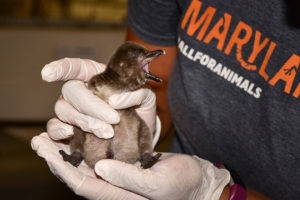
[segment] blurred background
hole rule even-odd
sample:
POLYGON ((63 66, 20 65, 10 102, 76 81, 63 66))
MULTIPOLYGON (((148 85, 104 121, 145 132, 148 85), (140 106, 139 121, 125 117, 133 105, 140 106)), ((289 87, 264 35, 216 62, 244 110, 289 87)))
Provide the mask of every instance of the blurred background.
POLYGON ((0 13, 0 140, 0 199, 80 199, 50 172, 45 162, 31 150, 30 141, 33 136, 45 131, 46 120, 54 116, 54 104, 60 94, 61 83, 46 83, 41 80, 40 71, 44 65, 54 60, 66 57, 76 57, 92 59, 105 64, 114 50, 124 41, 126 21, 126 0, 1 0, 0 13))
POLYGON ((0 62, 1 66, 0 70, 0 91, 1 95, 0 114, 0 120, 3 122, 40 122, 44 121, 53 115, 53 104, 59 95, 60 91, 61 83, 46 83, 42 81, 40 71, 44 65, 54 60, 66 57, 76 57, 93 59, 99 62, 106 63, 113 51, 124 41, 126 21, 126 0, 1 0, 0 13, 0 62))

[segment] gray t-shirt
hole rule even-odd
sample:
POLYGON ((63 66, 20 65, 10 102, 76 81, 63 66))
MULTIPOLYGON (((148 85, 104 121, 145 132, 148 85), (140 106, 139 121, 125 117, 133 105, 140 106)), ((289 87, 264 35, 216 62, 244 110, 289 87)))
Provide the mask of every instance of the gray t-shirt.
POLYGON ((300 75, 298 75, 300 59, 300 30, 290 25, 287 20, 285 1, 279 0, 268 1, 256 0, 192 0, 129 0, 128 23, 135 33, 144 40, 150 43, 160 45, 177 45, 179 53, 169 80, 168 95, 168 102, 172 119, 177 131, 176 142, 181 152, 198 155, 215 163, 222 161, 235 170, 247 186, 274 199, 300 199, 300 99, 300 75))

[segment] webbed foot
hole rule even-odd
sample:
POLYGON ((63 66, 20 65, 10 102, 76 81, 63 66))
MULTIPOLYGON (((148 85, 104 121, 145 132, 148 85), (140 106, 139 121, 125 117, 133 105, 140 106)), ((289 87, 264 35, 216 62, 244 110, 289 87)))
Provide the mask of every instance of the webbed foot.
POLYGON ((140 160, 141 164, 141 167, 144 169, 150 168, 151 167, 158 161, 162 154, 160 153, 155 154, 157 155, 152 156, 152 155, 148 153, 144 153, 146 154, 143 154, 140 160))
POLYGON ((75 151, 70 155, 69 155, 62 150, 59 151, 59 152, 62 156, 64 161, 66 161, 73 165, 73 166, 78 167, 81 162, 82 162, 83 158, 82 154, 80 152, 76 151, 75 151))

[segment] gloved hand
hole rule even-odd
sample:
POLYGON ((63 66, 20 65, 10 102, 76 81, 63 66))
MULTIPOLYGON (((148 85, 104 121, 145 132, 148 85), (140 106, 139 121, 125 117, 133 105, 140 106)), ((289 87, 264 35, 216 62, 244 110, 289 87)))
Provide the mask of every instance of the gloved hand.
POLYGON ((152 133, 156 130, 156 134, 160 132, 156 127, 156 100, 155 95, 150 89, 142 89, 132 92, 123 93, 118 95, 113 95, 109 100, 109 105, 93 94, 87 88, 84 82, 86 82, 96 74, 103 72, 106 66, 102 64, 90 60, 86 60, 75 58, 67 58, 52 62, 44 67, 42 71, 42 79, 49 82, 63 80, 70 80, 63 85, 62 92, 62 97, 56 102, 55 109, 56 114, 59 119, 55 118, 51 119, 47 124, 47 131, 50 137, 56 140, 68 138, 73 135, 73 127, 68 124, 79 126, 82 130, 93 133, 100 138, 111 138, 114 134, 111 124, 115 124, 119 122, 120 119, 118 113, 113 109, 119 109, 139 105, 139 106, 136 110, 139 115, 146 123, 152 133))
POLYGON ((94 171, 83 162, 76 168, 69 163, 64 161, 59 153, 61 149, 70 154, 69 145, 50 139, 46 133, 43 133, 33 138, 31 143, 32 149, 36 151, 39 156, 44 158, 53 174, 55 175, 73 190, 76 194, 84 197, 90 199, 107 200, 119 199, 142 200, 147 198, 155 200, 171 200, 194 199, 212 200, 219 199, 225 185, 229 182, 230 176, 226 170, 216 168, 208 161, 195 157, 185 155, 164 153, 160 159, 155 165, 148 169, 142 169, 133 165, 114 160, 102 160, 97 163, 95 167, 95 172, 105 180, 104 181, 96 177, 94 171))
MULTIPOLYGON (((98 162, 95 167, 96 173, 106 180, 112 184, 110 184, 96 177, 92 169, 88 168, 83 161, 77 169, 63 160, 58 152, 61 149, 70 154, 69 146, 54 140, 63 139, 69 137, 73 134, 73 129, 68 123, 76 125, 80 127, 84 130, 89 130, 97 135, 101 137, 112 137, 108 132, 110 126, 109 123, 117 123, 119 119, 114 110, 109 106, 96 97, 87 89, 82 81, 88 81, 93 75, 104 70, 105 66, 88 60, 72 59, 63 59, 50 64, 45 67, 42 72, 43 79, 49 81, 77 79, 81 81, 69 81, 64 86, 62 91, 64 99, 62 97, 57 103, 55 109, 57 114, 60 119, 53 119, 48 122, 47 129, 51 138, 45 133, 35 137, 32 140, 32 147, 37 153, 37 154, 45 159, 50 169, 54 174, 68 185, 76 194, 83 196, 89 199, 145 199, 145 197, 153 199, 218 199, 224 187, 229 181, 229 173, 222 169, 215 168, 212 164, 207 161, 190 156, 174 154, 163 154, 162 159, 150 169, 144 170, 132 165, 113 160, 103 160, 98 162), (108 124, 100 131, 96 133, 98 123, 108 124), (104 113, 94 110, 100 106, 103 106, 104 113), (110 116, 106 116, 108 112, 110 116)), ((142 104, 137 112, 144 119, 151 130, 154 130, 153 126, 155 119, 155 96, 150 90, 143 89, 133 92, 121 94, 120 96, 112 96, 108 103, 115 108, 123 108, 138 104, 142 104)))
POLYGON ((174 154, 164 153, 158 162, 150 168, 145 170, 129 164, 114 160, 100 160, 95 166, 96 173, 102 178, 112 184, 121 188, 135 193, 150 199, 157 200, 177 200, 188 199, 215 200, 219 199, 225 186, 229 183, 230 175, 228 171, 224 169, 218 169, 211 163, 205 160, 199 158, 181 154, 174 154))
POLYGON ((48 137, 47 133, 43 133, 33 138, 31 143, 32 149, 36 151, 39 156, 44 158, 53 174, 55 175, 62 181, 72 189, 76 194, 84 197, 88 199, 107 200, 118 200, 122 199, 139 200, 145 200, 146 198, 118 187, 112 185, 96 177, 94 170, 90 168, 83 162, 76 168, 67 162, 64 161, 59 153, 59 150, 63 149, 66 153, 70 153, 69 145, 66 145, 60 142, 52 140, 48 137))

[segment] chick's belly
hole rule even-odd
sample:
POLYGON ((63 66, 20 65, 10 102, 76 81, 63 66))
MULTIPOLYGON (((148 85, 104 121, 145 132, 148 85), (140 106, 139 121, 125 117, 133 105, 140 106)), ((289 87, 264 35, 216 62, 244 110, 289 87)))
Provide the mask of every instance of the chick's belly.
POLYGON ((94 166, 99 160, 107 158, 109 147, 110 140, 102 139, 99 138, 93 134, 87 134, 86 137, 86 139, 84 143, 84 149, 83 156, 85 161, 89 167, 94 168, 94 166))
POLYGON ((120 123, 116 125, 115 126, 114 128, 115 134, 112 140, 111 147, 112 152, 114 153, 114 159, 129 163, 134 163, 138 160, 140 159, 140 154, 138 141, 139 127, 139 120, 136 115, 135 113, 129 112, 121 112, 120 115, 120 123))

